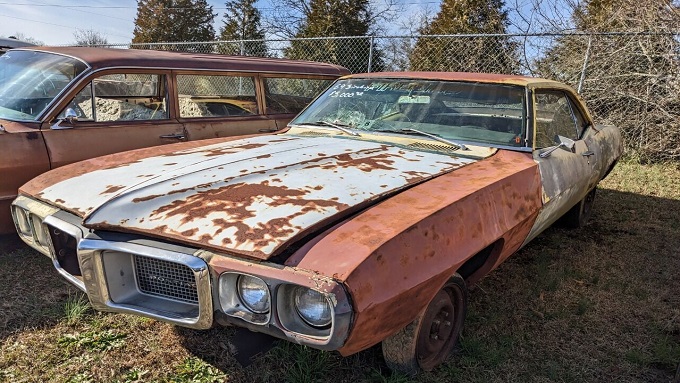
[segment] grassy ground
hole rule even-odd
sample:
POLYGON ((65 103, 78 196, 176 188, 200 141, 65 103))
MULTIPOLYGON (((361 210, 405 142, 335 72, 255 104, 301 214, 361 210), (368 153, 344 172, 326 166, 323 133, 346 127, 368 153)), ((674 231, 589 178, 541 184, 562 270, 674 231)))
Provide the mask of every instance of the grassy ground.
POLYGON ((125 315, 96 313, 87 306, 86 299, 57 275, 47 258, 7 239, 0 246, 0 382, 130 382, 153 381, 192 382, 356 382, 445 382, 672 382, 680 358, 680 180, 678 166, 621 164, 600 187, 591 224, 582 229, 571 231, 552 227, 472 289, 467 322, 459 350, 443 367, 412 379, 387 372, 379 346, 347 358, 283 342, 248 367, 239 367, 232 354, 230 343, 233 329, 217 329, 201 332, 178 328, 159 322, 125 315))

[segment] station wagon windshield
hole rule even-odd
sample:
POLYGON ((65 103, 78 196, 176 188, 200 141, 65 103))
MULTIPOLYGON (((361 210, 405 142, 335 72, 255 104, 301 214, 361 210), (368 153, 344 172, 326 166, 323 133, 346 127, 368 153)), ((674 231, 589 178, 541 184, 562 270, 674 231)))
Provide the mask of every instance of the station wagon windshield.
POLYGON ((64 56, 48 53, 32 51, 11 51, 0 57, 0 118, 11 120, 35 120, 64 88, 76 77, 87 68, 85 64, 75 59, 64 56))
POLYGON ((376 132, 413 134, 416 130, 449 140, 495 146, 524 146, 526 123, 525 91, 523 87, 509 85, 411 79, 384 79, 346 79, 337 81, 298 117, 290 124, 295 125, 306 124, 320 126, 330 123, 353 129, 359 133, 363 131, 376 132))

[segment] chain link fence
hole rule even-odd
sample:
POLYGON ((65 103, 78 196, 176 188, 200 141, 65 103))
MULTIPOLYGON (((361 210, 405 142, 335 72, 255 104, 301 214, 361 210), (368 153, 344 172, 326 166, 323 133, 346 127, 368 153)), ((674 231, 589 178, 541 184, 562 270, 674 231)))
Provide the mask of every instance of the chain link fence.
POLYGON ((597 122, 621 127, 630 153, 639 156, 641 161, 680 160, 680 33, 603 33, 593 34, 465 35, 357 37, 223 41, 193 43, 113 44, 108 47, 165 50, 262 56, 320 61, 343 65, 353 72, 422 70, 435 71, 460 71, 521 74, 549 78, 564 82, 576 88, 586 101, 597 122))

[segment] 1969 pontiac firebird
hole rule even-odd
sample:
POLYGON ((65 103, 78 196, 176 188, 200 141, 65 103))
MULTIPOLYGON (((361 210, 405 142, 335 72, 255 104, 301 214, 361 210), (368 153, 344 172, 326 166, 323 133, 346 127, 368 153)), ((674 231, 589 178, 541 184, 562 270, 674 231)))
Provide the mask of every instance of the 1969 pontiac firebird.
POLYGON ((206 329, 216 324, 238 326, 309 346, 350 355, 380 342, 389 367, 409 373, 433 368, 445 360, 459 336, 465 319, 469 284, 481 278, 558 219, 571 226, 582 226, 592 210, 597 183, 606 176, 622 153, 618 128, 595 125, 583 102, 571 88, 555 81, 507 75, 420 72, 352 75, 339 80, 294 119, 284 133, 189 142, 110 155, 59 168, 42 175, 22 187, 11 211, 22 240, 51 258, 59 274, 86 292, 94 309, 141 315, 196 329, 206 329))

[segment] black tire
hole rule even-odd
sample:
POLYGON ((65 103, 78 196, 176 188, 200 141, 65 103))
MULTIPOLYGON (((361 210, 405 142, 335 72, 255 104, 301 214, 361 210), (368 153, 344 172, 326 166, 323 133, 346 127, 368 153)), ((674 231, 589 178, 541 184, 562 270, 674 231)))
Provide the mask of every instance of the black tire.
POLYGON ((597 188, 593 188, 586 196, 573 207, 561 218, 560 223, 565 227, 573 229, 579 228, 585 226, 592 213, 592 209, 594 204, 597 188))
POLYGON ((418 315, 414 321, 395 334, 382 341, 382 350, 386 363, 392 371, 396 371, 410 375, 414 375, 420 370, 430 371, 446 360, 457 341, 462 330, 467 310, 468 292, 464 279, 456 273, 442 288, 429 303, 427 307, 418 315))

